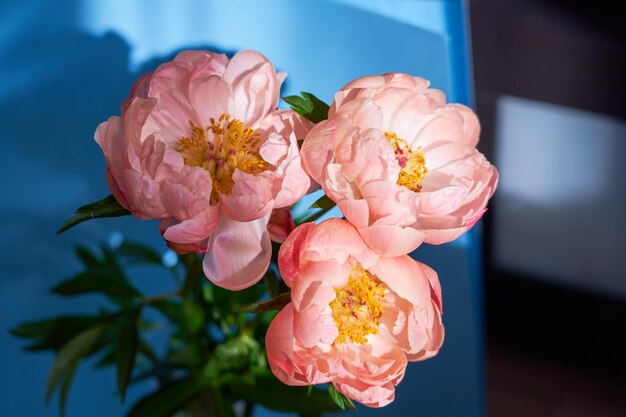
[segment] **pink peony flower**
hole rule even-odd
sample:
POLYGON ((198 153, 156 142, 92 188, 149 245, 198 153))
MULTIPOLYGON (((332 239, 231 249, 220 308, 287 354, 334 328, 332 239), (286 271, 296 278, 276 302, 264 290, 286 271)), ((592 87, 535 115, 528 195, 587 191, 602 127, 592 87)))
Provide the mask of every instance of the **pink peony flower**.
POLYGON ((446 104, 442 91, 428 88, 428 80, 392 72, 382 76, 363 77, 352 82, 337 93, 330 109, 328 120, 318 123, 307 136, 301 150, 303 161, 311 177, 321 185, 327 195, 335 201, 347 219, 354 225, 369 246, 384 256, 395 256, 408 253, 423 243, 440 244, 454 240, 478 221, 484 212, 488 200, 495 190, 498 176, 496 170, 475 147, 479 138, 480 124, 472 110, 460 104, 446 104))
POLYGON ((345 220, 330 219, 318 224, 306 223, 296 228, 289 236, 281 248, 278 261, 281 274, 285 282, 291 289, 291 302, 273 319, 266 336, 266 345, 269 364, 275 376, 287 385, 305 385, 331 382, 343 394, 370 407, 381 407, 393 401, 395 387, 403 378, 407 362, 427 359, 437 353, 443 341, 444 329, 441 320, 441 289, 435 271, 405 255, 391 258, 380 257, 367 246, 355 228, 345 220))
POLYGON ((224 55, 201 51, 185 51, 137 81, 122 106, 122 117, 112 117, 97 128, 95 138, 105 154, 109 187, 119 203, 141 219, 161 219, 160 229, 169 246, 179 252, 205 252, 204 270, 208 278, 219 286, 233 290, 249 287, 260 279, 270 264, 271 248, 268 224, 273 209, 289 207, 308 191, 310 181, 301 164, 297 143, 310 129, 312 124, 291 111, 276 110, 280 86, 286 74, 276 72, 272 64, 258 52, 244 51, 238 53, 230 60, 224 55))

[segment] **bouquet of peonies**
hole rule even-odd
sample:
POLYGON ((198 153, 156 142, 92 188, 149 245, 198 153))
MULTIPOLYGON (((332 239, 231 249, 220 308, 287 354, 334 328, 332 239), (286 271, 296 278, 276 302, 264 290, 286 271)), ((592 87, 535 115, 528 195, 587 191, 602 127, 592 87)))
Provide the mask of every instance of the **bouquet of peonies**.
POLYGON ((24 324, 13 330, 16 335, 35 340, 30 349, 51 349, 57 353, 48 382, 48 397, 58 390, 63 408, 74 371, 84 358, 95 356, 99 366, 116 366, 119 397, 123 400, 128 385, 152 378, 154 388, 130 408, 128 416, 211 415, 221 416, 250 415, 254 405, 312 416, 353 406, 352 399, 372 408, 389 404, 409 362, 436 356, 444 339, 441 287, 435 270, 407 256, 423 243, 440 244, 454 240, 479 221, 497 185, 497 171, 476 148, 480 129, 476 114, 464 105, 446 103, 444 94, 423 79, 399 73, 357 78, 337 92, 330 107, 309 93, 284 98, 292 110, 277 110, 281 85, 286 76, 258 52, 245 50, 231 57, 204 51, 186 51, 137 80, 121 107, 121 116, 113 116, 96 128, 95 139, 106 157, 106 177, 112 196, 79 209, 60 231, 88 219, 129 214, 143 220, 159 220, 159 229, 168 247, 178 255, 177 264, 164 266, 158 253, 129 241, 114 248, 104 246, 99 253, 80 247, 78 251, 86 270, 53 289, 62 296, 98 292, 112 300, 96 315, 63 317, 24 324), (171 294, 143 295, 127 276, 125 267, 134 262, 149 263, 171 270, 180 280, 171 294), (155 319, 144 311, 154 309, 168 319, 166 348, 154 347, 155 319), (289 209, 305 196, 321 187, 324 194, 294 220, 289 209), (314 223, 336 205, 344 217, 314 223))

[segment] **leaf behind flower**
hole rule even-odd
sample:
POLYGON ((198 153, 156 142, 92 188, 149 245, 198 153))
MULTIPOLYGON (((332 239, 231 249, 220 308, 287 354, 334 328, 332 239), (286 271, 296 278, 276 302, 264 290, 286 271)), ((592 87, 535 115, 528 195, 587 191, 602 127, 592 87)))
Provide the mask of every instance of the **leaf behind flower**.
POLYGON ((301 92, 300 96, 295 95, 291 96, 283 97, 283 100, 289 104, 292 110, 306 118, 312 122, 317 123, 328 118, 329 106, 324 102, 312 94, 307 92, 301 92))
POLYGON ((76 211, 75 215, 66 221, 56 233, 60 234, 82 222, 97 218, 122 216, 131 214, 128 210, 121 206, 113 196, 111 195, 95 202, 79 207, 76 211))

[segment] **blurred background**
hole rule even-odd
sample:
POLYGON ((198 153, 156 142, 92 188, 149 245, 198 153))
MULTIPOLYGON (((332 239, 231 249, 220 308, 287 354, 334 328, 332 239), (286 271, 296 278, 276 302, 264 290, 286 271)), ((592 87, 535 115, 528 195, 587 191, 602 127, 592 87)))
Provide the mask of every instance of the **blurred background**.
MULTIPOLYGON (((626 217, 626 163, 625 53, 623 16, 615 6, 558 0, 405 0, 129 1, 67 0, 63 2, 0 0, 0 138, 4 155, 0 169, 0 374, 0 417, 59 416, 57 405, 44 403, 45 382, 53 356, 21 352, 22 343, 6 331, 18 323, 52 315, 96 310, 101 298, 61 299, 47 294, 50 287, 78 270, 73 245, 117 244, 124 239, 143 241, 168 256, 155 224, 124 218, 88 222, 59 237, 53 233, 75 208, 109 194, 104 178, 104 160, 92 137, 97 125, 118 111, 134 79, 184 49, 199 48, 229 53, 248 48, 260 50, 280 69, 289 72, 283 96, 309 90, 330 103, 333 93, 353 78, 398 70, 428 79, 451 100, 475 107, 483 125, 480 149, 500 170, 500 185, 483 222, 455 242, 439 247, 422 246, 412 255, 437 269, 443 286, 446 341, 440 355, 426 362, 411 364, 392 405, 381 410, 359 409, 364 416, 508 416, 626 416, 626 217)), ((115 397, 115 375, 110 371, 96 371, 88 365, 81 368, 70 392, 67 416, 114 416, 124 414, 115 397)), ((136 271, 141 288, 156 292, 163 286, 159 272, 149 269, 136 271)), ((151 386, 140 383, 129 394, 130 404, 151 386)), ((262 409, 257 416, 274 415, 262 409)))

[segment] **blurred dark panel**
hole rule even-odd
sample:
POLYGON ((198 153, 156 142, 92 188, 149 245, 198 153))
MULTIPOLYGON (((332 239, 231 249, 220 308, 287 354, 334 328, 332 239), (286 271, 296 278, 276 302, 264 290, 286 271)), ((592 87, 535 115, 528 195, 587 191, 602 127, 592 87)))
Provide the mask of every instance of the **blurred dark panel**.
POLYGON ((621 6, 595 3, 548 0, 471 0, 471 18, 476 86, 478 99, 489 93, 506 94, 528 98, 625 118, 626 114, 625 95, 626 52, 624 46, 625 28, 621 6))
MULTIPOLYGON (((626 119, 626 29, 622 7, 606 3, 558 0, 470 0, 470 10, 477 107, 482 126, 481 149, 498 166, 494 151, 498 100, 503 96, 514 96, 626 119)), ((613 378, 625 378, 626 367, 623 353, 626 349, 622 328, 626 320, 626 304, 624 300, 549 283, 550 277, 531 276, 527 271, 511 271, 496 268, 490 255, 493 242, 493 218, 489 215, 501 209, 493 200, 485 220, 486 238, 486 293, 488 338, 490 345, 512 352, 613 378)), ((619 187, 613 191, 617 198, 625 192, 619 187)), ((590 200, 588 205, 599 204, 590 200)), ((542 378, 539 372, 534 378, 542 378)))

